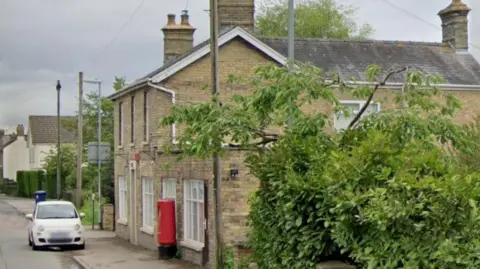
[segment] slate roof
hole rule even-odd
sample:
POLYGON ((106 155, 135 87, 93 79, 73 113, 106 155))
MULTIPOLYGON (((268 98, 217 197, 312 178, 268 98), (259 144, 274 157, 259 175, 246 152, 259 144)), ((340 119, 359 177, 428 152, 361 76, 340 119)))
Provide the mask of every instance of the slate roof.
MULTIPOLYGON (((57 143, 57 116, 34 116, 30 115, 29 118, 29 128, 32 139, 32 144, 53 144, 57 143)), ((69 119, 75 120, 77 118, 74 116, 61 116, 60 119, 61 123, 60 130, 60 135, 61 143, 74 143, 76 140, 76 131, 66 130, 62 125, 62 120, 69 119)))
MULTIPOLYGON (((448 84, 480 85, 480 63, 469 53, 462 52, 457 53, 451 48, 441 43, 433 43, 393 41, 381 41, 331 40, 310 38, 312 39, 295 39, 295 60, 303 62, 309 62, 327 71, 337 72, 345 79, 352 77, 359 80, 365 78, 363 73, 368 65, 376 64, 387 70, 395 64, 399 66, 411 66, 410 70, 423 71, 429 74, 437 74, 442 76, 448 84)), ((266 44, 286 57, 288 52, 287 38, 259 38, 266 44)), ((403 82, 405 77, 401 74, 393 77, 388 81, 395 82, 403 82)))
MULTIPOLYGON (((385 70, 395 65, 400 66, 410 66, 411 71, 421 71, 442 76, 446 80, 446 84, 473 85, 480 85, 480 64, 470 53, 462 52, 457 52, 443 43, 427 42, 360 40, 336 40, 313 38, 296 38, 295 43, 295 60, 302 62, 308 62, 329 72, 337 72, 345 79, 353 78, 359 80, 365 80, 364 71, 370 64, 377 64, 385 70)), ((162 66, 137 80, 133 84, 150 78, 182 60, 210 43, 208 39, 195 46, 187 53, 166 63, 162 66)), ((258 39, 287 58, 287 49, 288 43, 286 38, 266 38, 257 36, 258 39)), ((404 82, 404 73, 390 77, 390 82, 404 82)), ((223 30, 218 36, 224 35, 235 28, 234 27, 223 30)))

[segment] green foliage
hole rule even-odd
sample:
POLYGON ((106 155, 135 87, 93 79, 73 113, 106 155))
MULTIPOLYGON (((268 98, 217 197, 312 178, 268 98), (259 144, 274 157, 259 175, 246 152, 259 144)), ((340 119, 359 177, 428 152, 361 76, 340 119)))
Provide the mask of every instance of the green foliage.
POLYGON ((44 185, 45 177, 44 172, 40 171, 17 171, 17 193, 16 193, 18 197, 23 197, 30 198, 34 197, 34 192, 41 190, 44 185))
POLYGON ((224 247, 224 264, 223 269, 247 269, 248 267, 248 258, 244 258, 240 259, 236 264, 235 261, 234 251, 233 247, 224 247))
MULTIPOLYGON (((298 37, 312 37, 321 38, 344 39, 354 38, 357 39, 363 39, 367 38, 373 34, 373 29, 369 24, 364 24, 359 28, 355 21, 356 9, 352 6, 337 5, 335 0, 301 0, 296 2, 295 15, 295 35, 298 37)), ((285 37, 289 34, 287 29, 288 21, 288 0, 265 0, 260 4, 255 24, 259 34, 263 36, 272 37, 285 37)))
MULTIPOLYGON (((98 125, 98 104, 99 99, 98 92, 92 92, 87 94, 83 102, 83 142, 85 149, 83 154, 86 160, 87 153, 87 149, 86 145, 90 142, 96 142, 98 139, 97 133, 98 125)), ((111 149, 111 160, 113 160, 114 148, 114 138, 113 134, 114 122, 114 111, 113 102, 105 97, 101 97, 101 110, 102 120, 101 124, 102 130, 102 142, 106 142, 110 143, 111 149)), ((65 171, 62 171, 62 178, 65 177, 65 185, 62 185, 64 189, 71 191, 76 188, 76 153, 77 151, 76 146, 63 150, 62 156, 70 159, 63 163, 61 167, 65 167, 65 171)), ((113 202, 113 193, 112 176, 114 172, 114 163, 112 161, 107 164, 103 164, 101 170, 102 186, 102 193, 108 197, 108 202, 113 202)), ((84 192, 92 191, 97 189, 97 165, 93 164, 86 164, 82 171, 82 184, 84 192)), ((57 173, 50 168, 56 167, 55 153, 51 152, 45 166, 51 169, 44 168, 48 170, 50 175, 57 173)), ((116 92, 125 86, 126 81, 125 77, 114 77, 113 87, 116 92)), ((78 123, 76 119, 62 121, 66 129, 73 130, 77 130, 78 123)))
POLYGON ((48 174, 47 172, 46 179, 45 188, 48 197, 56 198, 57 196, 56 177, 56 171, 55 174, 48 174))
MULTIPOLYGON (((76 145, 74 144, 61 144, 61 165, 60 169, 61 189, 61 197, 63 197, 63 192, 71 190, 75 188, 76 176, 76 160, 77 162, 76 145)), ((51 197, 56 197, 57 195, 56 181, 57 175, 57 149, 58 148, 54 147, 50 149, 45 158, 43 167, 46 171, 47 176, 47 185, 48 195, 51 197)))
POLYGON ((470 152, 461 152, 457 155, 461 163, 465 164, 466 169, 472 172, 480 172, 480 115, 477 115, 473 121, 465 125, 468 135, 469 140, 473 141, 474 147, 470 152))
MULTIPOLYGON (((99 224, 98 215, 98 197, 96 197, 95 204, 94 206, 91 199, 92 195, 92 191, 88 191, 83 194, 83 204, 80 210, 80 212, 81 212, 85 213, 85 217, 82 220, 82 224, 85 225, 90 225, 93 223, 97 224, 98 222, 99 224)), ((103 204, 107 203, 107 199, 104 197, 102 197, 102 204, 103 204)))
MULTIPOLYGON (((478 208, 480 193, 480 174, 468 170, 456 157, 460 154, 473 154, 475 146, 467 129, 452 121, 452 116, 462 106, 455 96, 443 92, 436 86, 443 79, 418 72, 408 73, 403 92, 392 92, 389 101, 391 109, 365 116, 360 114, 345 131, 337 133, 328 131, 332 126, 330 119, 337 112, 349 113, 336 97, 340 94, 370 101, 359 111, 364 110, 375 96, 378 86, 346 85, 334 74, 326 74, 313 66, 299 64, 299 68, 291 73, 286 68, 270 65, 257 68, 254 76, 245 80, 231 79, 253 90, 250 96, 235 96, 230 102, 218 106, 216 102, 174 107, 170 116, 163 118, 160 124, 167 125, 173 122, 186 124, 185 131, 179 139, 182 156, 210 157, 213 152, 225 152, 220 143, 229 143, 246 150, 250 173, 260 180, 260 187, 252 196, 249 223, 251 227, 250 244, 255 251, 254 258, 260 268, 315 268, 316 264, 324 260, 337 259, 354 262, 361 268, 389 269, 394 268, 475 268, 479 266, 480 227, 478 208), (331 110, 320 110, 315 113, 306 113, 299 107, 311 103, 321 106, 334 105, 331 110), (294 122, 281 134, 272 132, 272 127, 284 127, 289 116, 294 122)), ((385 71, 376 66, 370 66, 365 72, 370 81, 385 82, 377 78, 380 74, 401 72, 405 69, 385 71)))
POLYGON ((18 191, 18 183, 12 180, 8 180, 3 178, 0 178, 0 192, 5 194, 9 196, 13 196, 17 195, 18 191))

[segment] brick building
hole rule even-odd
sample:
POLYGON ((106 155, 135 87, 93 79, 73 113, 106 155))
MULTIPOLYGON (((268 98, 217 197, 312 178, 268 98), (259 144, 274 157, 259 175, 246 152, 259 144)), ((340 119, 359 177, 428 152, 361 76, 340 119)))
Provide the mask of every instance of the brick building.
MULTIPOLYGON (((212 162, 192 158, 174 163, 175 156, 162 154, 161 149, 165 143, 175 143, 175 139, 183 128, 174 124, 168 128, 158 127, 158 120, 169 112, 173 105, 206 101, 210 100, 210 93, 201 89, 210 79, 210 46, 208 40, 193 47, 193 34, 195 30, 188 22, 188 15, 183 13, 179 25, 175 21, 175 15, 169 15, 163 31, 165 36, 164 65, 109 97, 115 102, 115 148, 116 230, 117 236, 148 248, 156 249, 156 212, 155 201, 160 198, 174 199, 176 203, 177 231, 178 246, 184 259, 213 269, 216 248, 214 235, 215 226, 212 184, 212 162), (164 169, 164 164, 174 162, 170 169, 164 169)), ((346 78, 353 77, 360 81, 366 81, 362 71, 370 64, 376 64, 388 68, 395 64, 408 65, 413 69, 441 75, 447 81, 442 90, 454 92, 464 103, 464 108, 456 115, 458 122, 467 122, 480 112, 480 64, 468 53, 468 7, 459 1, 453 0, 451 5, 439 13, 444 33, 442 42, 436 43, 308 39, 296 39, 295 44, 296 60, 312 63, 328 71, 334 71, 346 78)), ((254 17, 254 0, 219 0, 220 19, 219 62, 221 97, 225 103, 233 94, 248 93, 248 89, 237 89, 233 92, 225 91, 229 74, 252 74, 253 67, 271 62, 282 65, 286 63, 287 43, 285 38, 264 38, 256 36, 253 31, 254 17)), ((222 217, 225 244, 235 246, 237 251, 241 251, 247 231, 245 221, 249 211, 247 200, 248 194, 258 187, 258 182, 249 175, 240 152, 231 150, 222 161, 222 217), (239 175, 232 177, 230 169, 238 169, 239 175)), ((401 88, 405 76, 397 74, 376 98, 390 97, 401 88)), ((350 96, 339 97, 354 108, 366 100, 356 100, 350 96)), ((373 111, 387 109, 393 105, 388 103, 372 106, 373 111)), ((342 129, 344 122, 335 117, 335 128, 342 129)), ((316 104, 305 109, 326 109, 316 104)))

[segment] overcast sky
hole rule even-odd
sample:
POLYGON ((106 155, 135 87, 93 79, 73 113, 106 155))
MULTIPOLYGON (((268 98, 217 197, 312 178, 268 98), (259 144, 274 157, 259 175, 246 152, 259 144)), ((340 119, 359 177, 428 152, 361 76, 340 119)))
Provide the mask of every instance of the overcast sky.
MULTIPOLYGON (((0 0, 0 128, 12 127, 19 123, 27 124, 28 115, 56 115, 56 80, 61 80, 63 87, 61 93, 62 115, 72 115, 76 112, 77 85, 77 73, 83 70, 87 79, 101 79, 104 83, 104 94, 111 94, 111 83, 114 76, 126 76, 128 82, 135 79, 162 65, 163 59, 163 36, 160 30, 166 22, 167 13, 179 13, 188 4, 192 24, 198 29, 195 34, 195 44, 208 38, 208 14, 203 10, 208 9, 209 0, 170 0, 22 0, 0 0), (139 5, 140 7, 133 18, 129 19, 139 5)), ((452 0, 387 0, 409 12, 406 12, 389 4, 386 0, 336 0, 341 4, 351 4, 358 7, 357 22, 371 24, 376 30, 374 38, 386 40, 441 41, 440 19, 436 15, 439 10, 447 6, 452 0)), ((480 48, 480 3, 475 3, 479 7, 471 6, 475 0, 463 0, 474 9, 470 17, 471 28, 476 27, 477 36, 473 36, 471 29, 471 43, 480 48)), ((480 61, 480 50, 470 46, 472 51, 480 61)), ((97 88, 93 85, 85 85, 85 91, 91 91, 97 88)))

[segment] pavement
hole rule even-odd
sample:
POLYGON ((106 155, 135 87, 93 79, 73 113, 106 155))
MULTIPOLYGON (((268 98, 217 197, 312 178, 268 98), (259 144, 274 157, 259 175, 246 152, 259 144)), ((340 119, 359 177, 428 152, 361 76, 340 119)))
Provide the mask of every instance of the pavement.
POLYGON ((130 244, 126 241, 118 238, 102 238, 104 239, 90 240, 88 242, 88 247, 78 255, 71 257, 84 269, 102 269, 106 268, 121 269, 141 268, 144 269, 193 269, 200 268, 186 262, 180 260, 174 259, 166 261, 162 260, 158 260, 158 252, 149 250, 130 244))
MULTIPOLYGON (((122 269, 140 268, 145 269, 192 269, 201 268, 180 260, 174 259, 166 261, 162 260, 158 260, 158 252, 135 246, 124 240, 116 237, 114 232, 97 230, 93 230, 89 227, 85 226, 85 234, 87 239, 86 250, 65 252, 63 256, 64 260, 74 261, 76 267, 60 267, 63 269, 103 269, 107 268, 122 269)), ((8 205, 17 212, 17 216, 32 213, 35 202, 29 199, 23 199, 7 197, 0 198, 0 203, 3 199, 4 204, 8 205)), ((42 267, 26 266, 17 269, 41 268, 58 269, 55 267, 40 266, 42 267)), ((24 247, 28 249, 26 234, 24 230, 22 240, 24 247)), ((16 269, 16 267, 7 267, 3 268, 0 264, 0 269, 16 269)), ((0 216, 2 211, 0 206, 0 216)), ((26 223, 24 217, 22 221, 26 223)))

